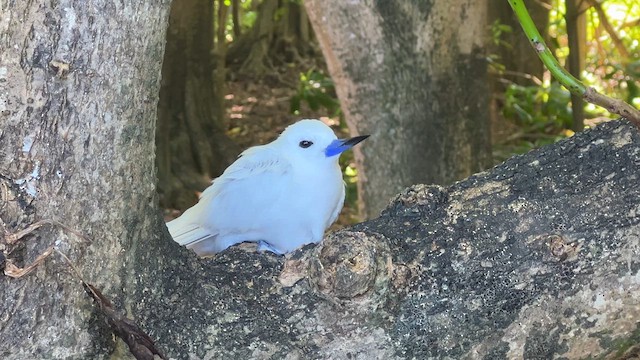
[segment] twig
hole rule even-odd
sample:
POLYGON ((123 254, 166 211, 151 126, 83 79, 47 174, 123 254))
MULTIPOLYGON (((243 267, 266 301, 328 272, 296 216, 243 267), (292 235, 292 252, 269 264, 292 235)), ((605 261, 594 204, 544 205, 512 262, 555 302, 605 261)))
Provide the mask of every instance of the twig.
POLYGON ((155 346, 154 341, 130 319, 122 315, 116 311, 111 303, 97 288, 90 284, 82 281, 83 286, 88 295, 93 298, 100 311, 105 317, 113 332, 124 341, 128 346, 130 351, 135 358, 139 360, 152 360, 158 357, 161 359, 167 359, 155 346))
POLYGON ((69 258, 63 253, 57 249, 53 249, 67 262, 67 264, 74 273, 79 280, 84 283, 84 279, 83 278, 79 272, 75 267, 69 258))
POLYGON ((86 241, 90 242, 89 238, 77 231, 55 220, 48 219, 44 219, 32 224, 26 228, 13 234, 9 234, 5 236, 5 240, 7 244, 11 245, 18 241, 18 240, 46 224, 59 226, 60 227, 86 241))
POLYGON ((64 254, 56 249, 55 251, 65 260, 82 284, 85 291, 95 302, 100 312, 105 317, 113 332, 127 344, 131 353, 136 359, 141 360, 167 359, 155 346, 154 340, 141 329, 130 319, 122 315, 114 309, 110 300, 102 294, 100 290, 91 284, 86 282, 68 257, 64 254))
POLYGON ((30 264, 24 268, 20 268, 16 266, 8 259, 6 261, 4 270, 4 274, 12 278, 20 278, 30 273, 48 257, 52 253, 54 249, 54 245, 51 245, 42 253, 30 264))
POLYGON ((620 28, 624 28, 631 27, 639 26, 640 24, 640 19, 635 19, 621 24, 620 28))
MULTIPOLYGON (((1 270, 3 270, 5 275, 14 278, 20 278, 30 273, 48 257, 55 250, 55 244, 52 244, 30 264, 22 269, 12 263, 11 259, 4 259, 1 270)), ((5 242, 9 245, 13 244, 25 236, 36 230, 42 226, 47 224, 59 226, 82 239, 90 242, 89 238, 75 230, 57 221, 48 219, 44 219, 32 224, 26 228, 15 233, 5 235, 5 242)))
POLYGON ((636 125, 640 126, 640 115, 637 109, 622 100, 614 99, 599 93, 593 88, 589 86, 583 95, 583 98, 588 102, 603 107, 608 111, 619 115, 629 120, 633 121, 636 125))

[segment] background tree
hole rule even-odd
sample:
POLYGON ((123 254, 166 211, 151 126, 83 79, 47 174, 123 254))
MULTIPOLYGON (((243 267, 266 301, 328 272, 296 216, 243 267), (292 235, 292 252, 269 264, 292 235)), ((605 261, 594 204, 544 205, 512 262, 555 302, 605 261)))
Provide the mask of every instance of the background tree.
MULTIPOLYGON (((220 34, 220 30, 214 32, 214 2, 209 0, 177 0, 172 2, 162 74, 162 84, 158 106, 157 154, 159 183, 158 188, 163 206, 174 208, 187 208, 197 201, 196 192, 201 191, 235 159, 240 150, 226 135, 227 125, 224 117, 225 45, 218 35, 218 46, 214 49, 214 33, 220 34), (213 66, 216 59, 218 66, 213 66)), ((223 7, 218 15, 219 20, 226 20, 223 7)))
MULTIPOLYGON (((588 1, 578 0, 566 0, 565 5, 566 11, 565 16, 565 20, 568 42, 569 54, 567 58, 567 67, 570 73, 578 79, 581 79, 584 70, 586 57, 586 11, 588 7, 588 1)), ((573 131, 581 131, 584 127, 584 120, 585 114, 584 110, 585 102, 579 95, 571 94, 572 120, 571 126, 573 131)))
MULTIPOLYGON (((491 28, 490 58, 491 102, 490 113, 492 133, 492 142, 498 144, 518 131, 502 113, 505 106, 505 93, 509 87, 514 85, 523 86, 542 86, 544 67, 541 61, 531 53, 531 47, 525 35, 520 29, 517 19, 507 1, 496 1, 489 7, 489 13, 491 28)), ((545 1, 527 1, 527 5, 534 22, 544 35, 548 29, 551 0, 545 1)), ((503 158, 498 154, 498 159, 503 158)))
POLYGON ((361 195, 369 216, 377 214, 387 203, 390 197, 404 187, 414 183, 447 184, 481 170, 491 163, 488 112, 487 66, 484 47, 488 38, 480 35, 487 30, 487 1, 432 2, 420 5, 407 1, 396 3, 379 3, 309 0, 305 4, 336 88, 347 123, 352 133, 373 134, 367 146, 355 151, 361 183, 361 195))
MULTIPOLYGON (((493 39, 495 42, 490 48, 493 54, 497 55, 497 61, 500 65, 500 69, 507 70, 499 74, 510 82, 522 85, 531 85, 533 76, 540 81, 543 77, 544 67, 540 60, 531 54, 531 47, 520 27, 519 23, 507 1, 496 1, 490 6, 489 13, 493 39)), ((549 13, 552 5, 550 0, 542 1, 526 1, 532 19, 543 34, 547 32, 549 21, 549 13)), ((497 90, 504 93, 504 86, 497 90)))
POLYGON ((238 73, 259 77, 274 74, 274 64, 295 62, 315 53, 311 41, 310 25, 303 6, 298 1, 280 0, 251 1, 252 6, 256 6, 256 19, 251 29, 236 37, 230 45, 228 56, 229 63, 239 65, 238 73))

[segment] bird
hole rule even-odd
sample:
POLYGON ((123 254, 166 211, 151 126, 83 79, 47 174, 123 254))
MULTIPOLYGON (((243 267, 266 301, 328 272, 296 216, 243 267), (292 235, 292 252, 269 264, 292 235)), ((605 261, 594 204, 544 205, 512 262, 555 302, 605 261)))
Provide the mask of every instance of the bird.
POLYGON ((246 242, 257 243, 259 252, 269 251, 281 255, 291 252, 306 244, 319 243, 323 238, 325 230, 336 220, 343 206, 345 197, 345 187, 339 162, 340 154, 366 139, 369 135, 357 136, 346 139, 338 139, 332 129, 318 119, 303 119, 285 128, 278 138, 270 143, 248 148, 203 192, 197 204, 185 211, 181 216, 167 223, 168 230, 174 241, 194 251, 200 256, 211 256, 239 243, 246 242))

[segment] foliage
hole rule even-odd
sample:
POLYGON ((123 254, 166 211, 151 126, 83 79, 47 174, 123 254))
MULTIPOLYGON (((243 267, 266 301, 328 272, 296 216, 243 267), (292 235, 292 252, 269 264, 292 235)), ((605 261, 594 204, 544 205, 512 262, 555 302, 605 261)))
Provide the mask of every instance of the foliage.
POLYGON ((494 45, 503 46, 510 48, 513 47, 508 42, 503 40, 503 35, 506 34, 512 33, 513 30, 511 26, 501 23, 499 19, 496 19, 490 26, 491 35, 491 39, 494 45))
POLYGON ((571 126, 571 109, 568 105, 570 98, 570 93, 558 84, 554 82, 549 87, 510 85, 505 94, 505 105, 502 113, 507 117, 513 119, 515 123, 528 132, 534 131, 538 132, 543 131, 548 131, 550 127, 558 131, 571 126))
POLYGON ((307 104, 311 110, 317 110, 324 107, 331 116, 336 116, 340 114, 340 105, 335 94, 334 84, 331 78, 322 72, 311 69, 305 73, 300 74, 298 89, 296 94, 291 98, 290 107, 291 112, 295 114, 299 113, 301 106, 303 102, 307 104))
MULTIPOLYGON (((240 34, 250 30, 255 24, 258 14, 256 4, 253 0, 238 0, 238 7, 240 34)), ((236 40, 234 36, 234 28, 233 19, 231 16, 227 16, 225 20, 225 35, 227 42, 231 43, 236 40)), ((225 0, 224 3, 227 6, 233 6, 232 2, 229 0, 225 0)))
MULTIPOLYGON (((640 25, 640 2, 633 0, 618 0, 596 1, 584 0, 586 11, 586 33, 585 70, 581 75, 582 82, 610 96, 622 99, 636 107, 640 105, 640 25), (599 4, 603 11, 599 14, 593 4, 599 4), (608 29, 603 25, 606 21, 610 25, 608 29)), ((504 94, 504 106, 501 113, 517 130, 505 139, 497 139, 493 154, 497 161, 503 160, 512 153, 521 153, 571 135, 571 109, 569 92, 553 81, 547 72, 541 85, 524 86, 515 84, 509 84, 504 94)), ((565 21, 565 0, 553 0, 551 6, 549 28, 539 30, 547 33, 547 41, 560 63, 564 63, 569 53, 565 21)), ((490 26, 491 39, 495 45, 511 47, 501 38, 510 31, 509 27, 497 21, 490 26)), ((592 105, 586 105, 587 119, 608 116, 607 112, 592 105)), ((508 71, 496 56, 490 56, 491 66, 498 73, 508 71)))
POLYGON ((513 154, 520 154, 554 142, 560 139, 573 134, 570 130, 572 120, 570 102, 570 93, 556 82, 546 86, 526 86, 511 84, 505 92, 505 102, 502 111, 504 116, 516 126, 517 130, 510 136, 498 142, 494 147, 494 160, 498 162, 504 161, 513 154))
POLYGON ((349 156, 343 156, 340 160, 343 173, 343 177, 345 182, 345 204, 347 204, 349 208, 357 208, 358 193, 357 190, 358 174, 356 169, 353 163, 353 159, 352 154, 346 154, 349 156))

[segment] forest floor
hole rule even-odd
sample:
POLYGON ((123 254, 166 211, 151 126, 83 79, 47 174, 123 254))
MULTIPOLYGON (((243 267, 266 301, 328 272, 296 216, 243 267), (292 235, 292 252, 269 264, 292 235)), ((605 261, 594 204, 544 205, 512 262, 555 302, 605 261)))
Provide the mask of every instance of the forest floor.
MULTIPOLYGON (((257 82, 254 78, 238 77, 227 82, 227 87, 225 99, 227 118, 229 122, 228 134, 243 150, 251 146, 268 143, 273 140, 289 125, 301 119, 310 118, 320 119, 333 128, 337 135, 342 138, 349 136, 348 130, 340 126, 340 119, 336 117, 329 117, 326 110, 311 110, 306 103, 302 103, 298 114, 291 113, 291 99, 298 92, 300 74, 306 72, 314 64, 299 64, 294 66, 280 66, 257 82)), ((337 222, 331 229, 336 229, 357 222, 359 218, 357 212, 357 205, 355 201, 346 201, 345 206, 337 222)), ((342 155, 350 159, 351 154, 342 155)))
POLYGON ((239 78, 227 82, 227 94, 225 98, 227 115, 230 124, 228 134, 242 149, 255 145, 270 142, 280 134, 285 127, 301 119, 308 118, 318 118, 339 131, 339 118, 328 118, 325 110, 312 111, 306 104, 302 104, 299 114, 292 114, 290 110, 292 97, 297 93, 300 73, 306 71, 303 64, 295 67, 281 67, 274 70, 274 74, 257 81, 251 78, 239 78))

